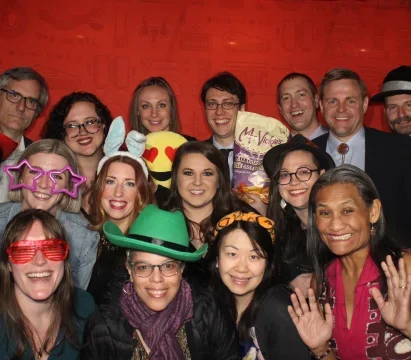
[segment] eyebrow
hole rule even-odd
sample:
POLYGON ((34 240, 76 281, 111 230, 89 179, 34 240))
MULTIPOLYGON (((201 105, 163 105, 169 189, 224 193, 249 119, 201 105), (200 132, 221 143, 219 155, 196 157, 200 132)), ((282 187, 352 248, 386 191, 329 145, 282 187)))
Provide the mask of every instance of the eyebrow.
MULTIPOLYGON (((112 175, 108 175, 105 177, 110 178, 117 179, 117 177, 112 175)), ((135 178, 126 178, 123 180, 131 180, 135 181, 135 178)))
MULTIPOLYGON (((339 205, 355 204, 355 202, 354 201, 350 199, 338 204, 339 205)), ((318 202, 317 207, 325 207, 329 205, 323 203, 319 203, 318 202)))
MULTIPOLYGON (((223 98, 222 101, 238 101, 233 97, 229 97, 231 98, 223 98)), ((211 99, 206 99, 206 101, 217 101, 217 99, 213 98, 209 98, 211 99)))
MULTIPOLYGON (((237 250, 241 250, 240 249, 233 245, 224 245, 225 249, 226 248, 230 247, 235 249, 237 250)), ((257 250, 255 249, 252 249, 248 251, 252 252, 257 252, 257 250)))

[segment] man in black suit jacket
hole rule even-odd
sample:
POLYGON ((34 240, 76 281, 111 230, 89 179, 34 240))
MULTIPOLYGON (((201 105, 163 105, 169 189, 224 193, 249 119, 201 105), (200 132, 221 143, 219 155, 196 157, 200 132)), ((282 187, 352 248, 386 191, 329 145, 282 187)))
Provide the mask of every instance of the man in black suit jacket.
POLYGON ((380 195, 388 228, 388 234, 405 246, 411 247, 411 189, 409 184, 411 177, 411 138, 401 135, 391 134, 363 126, 363 117, 368 107, 368 98, 366 94, 366 86, 356 73, 347 69, 332 69, 325 75, 320 86, 320 108, 331 131, 313 140, 320 148, 330 153, 338 167, 342 162, 355 165, 363 169, 371 178, 375 184, 380 195))
MULTIPOLYGON (((24 132, 31 124, 34 119, 38 117, 48 102, 48 88, 45 79, 33 69, 26 67, 7 69, 4 73, 0 74, 0 132, 14 141, 18 144, 17 148, 0 164, 0 168, 15 162, 19 156, 32 141, 24 136, 24 132)), ((0 202, 8 201, 8 177, 0 170, 0 202)))

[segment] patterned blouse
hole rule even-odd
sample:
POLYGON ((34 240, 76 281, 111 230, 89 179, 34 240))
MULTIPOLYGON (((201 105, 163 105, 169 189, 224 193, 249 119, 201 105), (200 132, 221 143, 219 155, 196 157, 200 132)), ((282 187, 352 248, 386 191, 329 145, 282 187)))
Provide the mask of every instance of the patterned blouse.
POLYGON ((342 266, 339 259, 334 260, 326 270, 326 280, 323 286, 323 292, 319 300, 321 305, 327 303, 331 305, 334 318, 334 327, 331 342, 331 346, 338 359, 349 360, 353 359, 360 360, 388 360, 411 359, 411 341, 401 333, 385 323, 375 301, 369 291, 373 287, 380 289, 380 275, 379 270, 370 256, 368 256, 358 282, 355 289, 354 307, 350 329, 347 325, 347 321, 343 281, 342 276, 342 266))
MULTIPOLYGON (((131 360, 149 360, 149 355, 145 349, 143 344, 140 339, 138 335, 137 328, 133 334, 133 339, 137 340, 137 344, 134 350, 131 360)), ((191 360, 187 338, 184 325, 177 333, 177 340, 182 350, 184 356, 184 360, 191 360)))

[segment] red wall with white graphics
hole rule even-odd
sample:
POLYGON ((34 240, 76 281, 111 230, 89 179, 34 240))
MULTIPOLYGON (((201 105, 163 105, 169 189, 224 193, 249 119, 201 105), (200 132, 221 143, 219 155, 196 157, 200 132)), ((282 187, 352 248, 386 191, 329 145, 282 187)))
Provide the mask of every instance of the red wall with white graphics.
MULTIPOLYGON (((127 120, 129 104, 133 90, 140 81, 151 76, 163 76, 169 81, 177 95, 183 132, 204 140, 209 134, 199 96, 202 83, 215 73, 225 70, 233 72, 245 85, 248 91, 247 110, 279 118, 275 97, 275 89, 278 82, 287 73, 294 71, 308 73, 318 85, 325 71, 335 67, 347 67, 358 72, 366 82, 372 95, 378 91, 386 74, 390 69, 407 63, 411 52, 411 0, 81 0, 62 1, 56 0, 0 0, 0 71, 17 66, 31 66, 44 75, 50 87, 51 101, 44 114, 30 128, 28 136, 37 140, 47 113, 60 97, 73 91, 86 91, 94 93, 109 106, 113 116, 123 115, 127 120)), ((386 130, 381 106, 371 106, 364 122, 370 126, 386 130)))

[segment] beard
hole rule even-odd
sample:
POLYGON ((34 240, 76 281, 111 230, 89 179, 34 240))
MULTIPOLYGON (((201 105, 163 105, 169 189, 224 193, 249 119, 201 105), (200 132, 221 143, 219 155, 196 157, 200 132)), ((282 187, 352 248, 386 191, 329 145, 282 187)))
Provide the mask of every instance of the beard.
POLYGON ((399 117, 391 121, 389 121, 389 125, 392 130, 397 133, 405 135, 411 135, 411 116, 402 116, 404 117, 399 117))

